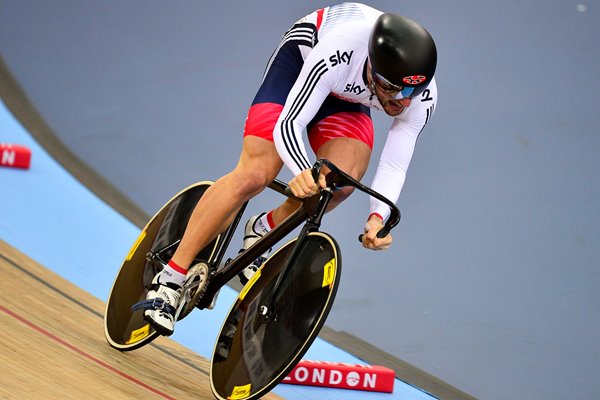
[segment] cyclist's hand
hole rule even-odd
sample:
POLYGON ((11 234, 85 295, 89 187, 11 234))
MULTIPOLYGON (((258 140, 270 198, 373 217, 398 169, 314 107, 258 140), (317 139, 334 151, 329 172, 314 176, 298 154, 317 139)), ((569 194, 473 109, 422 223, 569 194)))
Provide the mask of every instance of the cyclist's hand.
POLYGON ((362 242, 363 247, 373 250, 384 250, 389 248, 393 240, 391 234, 389 234, 383 238, 379 238, 375 235, 384 227, 383 220, 376 215, 372 214, 369 219, 365 225, 365 231, 362 242))
POLYGON ((292 179, 288 184, 292 192, 296 197, 301 198, 309 197, 316 194, 321 188, 325 188, 326 184, 325 177, 322 175, 319 176, 319 182, 315 183, 312 173, 313 170, 309 168, 304 170, 299 174, 292 179))

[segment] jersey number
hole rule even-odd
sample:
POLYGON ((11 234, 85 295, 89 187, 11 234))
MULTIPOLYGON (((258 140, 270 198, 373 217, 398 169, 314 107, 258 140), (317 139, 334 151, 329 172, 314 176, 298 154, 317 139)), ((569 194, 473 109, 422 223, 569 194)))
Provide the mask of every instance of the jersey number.
POLYGON ((432 101, 433 99, 434 98, 430 97, 430 91, 429 89, 425 89, 422 94, 422 97, 421 102, 432 101))

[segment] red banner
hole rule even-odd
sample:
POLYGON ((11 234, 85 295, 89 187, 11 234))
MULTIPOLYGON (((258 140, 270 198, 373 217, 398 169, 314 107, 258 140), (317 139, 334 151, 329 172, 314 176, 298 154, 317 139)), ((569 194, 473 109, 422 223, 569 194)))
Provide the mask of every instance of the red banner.
POLYGON ((319 361, 301 360, 282 382, 282 383, 358 390, 367 391, 384 392, 389 393, 393 392, 395 373, 392 369, 380 366, 365 365, 319 361))
POLYGON ((24 146, 2 143, 0 143, 0 166, 4 166, 18 168, 22 168, 26 169, 29 168, 31 159, 31 150, 24 146))

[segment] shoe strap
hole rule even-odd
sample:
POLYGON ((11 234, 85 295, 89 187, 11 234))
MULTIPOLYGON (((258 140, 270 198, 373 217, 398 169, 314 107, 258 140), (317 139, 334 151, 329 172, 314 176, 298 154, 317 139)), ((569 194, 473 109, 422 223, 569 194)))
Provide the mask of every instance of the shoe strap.
POLYGON ((131 308, 131 311, 141 310, 139 309, 148 310, 163 311, 173 316, 174 317, 176 313, 176 308, 166 302, 161 298, 152 299, 144 300, 134 304, 131 308))

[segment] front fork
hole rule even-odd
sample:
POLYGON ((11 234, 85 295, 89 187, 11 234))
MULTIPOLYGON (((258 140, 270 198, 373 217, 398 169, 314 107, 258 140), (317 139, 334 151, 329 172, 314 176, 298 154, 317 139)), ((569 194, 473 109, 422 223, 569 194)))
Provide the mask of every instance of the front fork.
POLYGON ((300 232, 291 253, 288 257, 282 271, 278 276, 271 295, 265 300, 264 304, 259 307, 259 313, 264 319, 277 321, 276 298, 277 300, 281 284, 289 272, 292 263, 301 249, 302 244, 308 234, 319 230, 323 216, 328 205, 333 196, 333 189, 327 188, 321 190, 319 199, 312 215, 310 216, 300 232))

